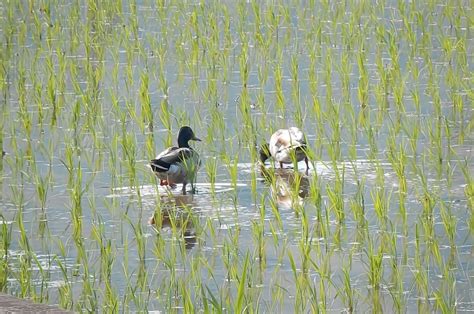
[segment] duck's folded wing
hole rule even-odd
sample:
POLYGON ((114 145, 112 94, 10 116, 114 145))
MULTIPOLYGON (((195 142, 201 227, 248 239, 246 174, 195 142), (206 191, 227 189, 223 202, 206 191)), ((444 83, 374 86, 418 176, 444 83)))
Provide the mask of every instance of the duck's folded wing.
POLYGON ((193 151, 188 148, 180 148, 174 147, 168 150, 166 154, 161 154, 155 159, 151 160, 150 165, 153 171, 158 172, 165 172, 169 170, 172 164, 181 163, 193 155, 193 151))
POLYGON ((295 127, 290 127, 288 134, 290 139, 291 137, 291 142, 297 145, 301 145, 306 144, 306 140, 305 140, 303 132, 299 129, 295 127))
POLYGON ((277 145, 281 151, 281 149, 294 149, 300 147, 307 145, 306 144, 304 137, 304 135, 299 129, 295 128, 291 128, 288 130, 284 130, 280 133, 279 134, 277 138, 277 145))

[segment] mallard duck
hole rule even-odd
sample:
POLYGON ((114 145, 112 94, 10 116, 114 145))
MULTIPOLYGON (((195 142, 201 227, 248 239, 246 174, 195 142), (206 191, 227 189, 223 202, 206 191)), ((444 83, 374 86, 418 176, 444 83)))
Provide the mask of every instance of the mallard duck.
POLYGON ((283 168, 283 164, 289 164, 293 163, 293 158, 295 158, 297 162, 305 160, 307 173, 309 169, 309 165, 306 150, 307 146, 303 132, 298 127, 291 127, 288 129, 280 129, 273 133, 270 139, 270 142, 262 145, 259 152, 260 161, 263 163, 270 157, 271 157, 280 164, 280 168, 283 168))
POLYGON ((201 141, 200 139, 196 137, 192 129, 188 126, 184 126, 180 128, 178 135, 178 147, 175 146, 168 148, 156 156, 156 158, 150 161, 150 167, 155 174, 160 180, 160 185, 167 185, 174 188, 178 182, 183 184, 182 190, 183 194, 186 194, 186 187, 187 183, 191 183, 193 193, 194 191, 194 179, 200 163, 198 153, 191 148, 188 143, 190 140, 201 141))

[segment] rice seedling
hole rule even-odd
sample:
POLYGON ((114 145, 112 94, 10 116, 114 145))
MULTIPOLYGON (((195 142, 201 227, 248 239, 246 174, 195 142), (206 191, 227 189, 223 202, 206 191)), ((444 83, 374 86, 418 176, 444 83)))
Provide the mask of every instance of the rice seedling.
POLYGON ((3 215, 0 215, 2 221, 1 228, 1 251, 2 257, 0 261, 1 276, 0 277, 0 291, 4 291, 6 290, 9 272, 9 250, 11 243, 11 236, 12 226, 9 227, 3 215))
POLYGON ((330 202, 330 206, 329 209, 334 212, 335 215, 337 219, 338 223, 343 223, 345 218, 345 214, 343 196, 343 178, 337 177, 334 189, 332 189, 329 185, 326 189, 330 202))
POLYGON ((355 304, 354 295, 355 294, 352 287, 350 275, 350 265, 342 268, 342 272, 343 276, 341 280, 343 284, 342 283, 343 287, 339 292, 338 290, 338 294, 340 294, 344 301, 344 305, 346 306, 346 310, 350 313, 353 313, 354 311, 355 304))

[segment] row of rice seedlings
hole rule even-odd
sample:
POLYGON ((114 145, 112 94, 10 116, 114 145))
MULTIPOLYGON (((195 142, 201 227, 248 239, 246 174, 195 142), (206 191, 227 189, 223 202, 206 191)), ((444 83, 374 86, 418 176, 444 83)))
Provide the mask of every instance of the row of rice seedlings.
MULTIPOLYGON (((404 283, 403 279, 405 274, 404 271, 404 267, 406 263, 403 258, 400 259, 398 255, 397 242, 398 239, 397 234, 397 230, 392 226, 391 232, 387 236, 387 243, 389 244, 388 253, 390 256, 390 263, 391 275, 388 284, 388 288, 393 301, 393 308, 398 312, 402 312, 406 307, 407 300, 404 294, 404 283)), ((402 250, 406 250, 406 243, 402 243, 402 250)))
POLYGON ((35 297, 35 291, 32 287, 31 269, 33 252, 31 250, 30 242, 24 222, 24 208, 25 204, 23 187, 20 185, 11 187, 13 195, 13 202, 17 209, 16 222, 18 227, 19 237, 18 243, 22 252, 19 256, 19 261, 18 268, 14 274, 19 285, 19 296, 23 298, 28 297, 35 297))
POLYGON ((462 164, 461 167, 463 175, 465 179, 466 185, 464 188, 464 195, 466 196, 467 202, 467 209, 469 210, 470 214, 469 221, 468 223, 471 235, 474 234, 474 181, 471 176, 469 165, 469 163, 466 159, 462 164))
POLYGON ((57 243, 59 254, 56 255, 54 259, 61 271, 63 279, 63 283, 58 289, 58 294, 59 304, 61 308, 68 309, 73 309, 74 299, 72 285, 68 272, 67 265, 63 262, 66 257, 66 251, 64 245, 62 241, 58 239, 57 243))
MULTIPOLYGON (((78 141, 76 136, 76 139, 72 139, 72 143, 68 141, 65 147, 63 163, 68 173, 68 188, 71 202, 70 206, 71 218, 72 238, 76 251, 76 264, 72 270, 72 276, 77 277, 81 276, 82 286, 81 294, 75 302, 65 299, 62 301, 66 304, 74 303, 78 307, 86 308, 92 311, 96 310, 98 305, 98 300, 96 292, 94 270, 90 268, 87 242, 84 235, 84 226, 83 199, 90 187, 90 181, 85 184, 84 171, 81 160, 81 156, 86 154, 81 152, 81 141, 78 141)), ((64 297, 69 297, 69 293, 66 289, 64 297)), ((94 206, 90 209, 94 212, 94 206)), ((94 205, 92 202, 88 205, 94 205)))
POLYGON ((415 226, 415 242, 414 265, 414 270, 413 272, 415 285, 417 289, 418 294, 421 300, 418 305, 420 310, 427 309, 427 305, 428 297, 430 294, 430 288, 428 274, 429 269, 426 267, 430 265, 423 256, 423 252, 421 250, 419 227, 418 222, 415 226))
POLYGON ((105 288, 104 295, 101 299, 104 307, 111 311, 117 311, 119 308, 119 302, 117 293, 112 284, 112 274, 113 266, 115 259, 115 254, 113 250, 114 248, 110 239, 106 239, 105 236, 104 224, 99 215, 99 219, 96 224, 93 225, 91 233, 92 233, 91 238, 96 241, 100 249, 100 281, 104 283, 105 288))
POLYGON ((46 302, 49 300, 49 296, 48 287, 51 280, 50 272, 50 268, 53 260, 49 257, 47 262, 40 261, 35 253, 32 258, 33 269, 37 268, 35 275, 40 278, 34 278, 33 281, 35 282, 34 287, 35 290, 39 290, 34 293, 34 302, 46 302))
POLYGON ((380 303, 380 288, 382 284, 384 270, 382 245, 379 245, 378 251, 375 246, 374 239, 369 236, 368 241, 366 254, 368 259, 368 268, 367 273, 368 281, 371 291, 372 308, 376 311, 383 311, 380 303))
MULTIPOLYGON (((133 233, 133 237, 136 247, 136 252, 138 260, 135 272, 127 276, 127 280, 135 279, 133 283, 129 281, 127 287, 130 291, 132 293, 131 298, 135 307, 138 309, 146 309, 149 301, 149 295, 147 295, 149 281, 147 273, 145 261, 146 255, 146 239, 143 228, 143 224, 140 218, 135 224, 127 215, 124 215, 123 219, 129 223, 133 233)), ((128 274, 128 269, 125 273, 128 274)), ((141 209, 142 205, 138 208, 141 209)), ((173 257, 174 256, 174 249, 173 252, 173 257)))
POLYGON ((334 184, 334 188, 332 188, 328 185, 326 188, 326 192, 329 200, 330 201, 329 208, 330 211, 333 211, 338 223, 344 223, 345 217, 344 198, 343 194, 344 184, 344 168, 341 175, 337 169, 336 172, 336 176, 334 184))

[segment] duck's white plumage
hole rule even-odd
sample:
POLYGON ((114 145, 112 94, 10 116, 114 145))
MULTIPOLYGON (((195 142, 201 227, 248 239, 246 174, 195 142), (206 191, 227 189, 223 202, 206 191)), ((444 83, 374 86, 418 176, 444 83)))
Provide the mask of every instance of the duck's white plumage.
POLYGON ((294 154, 297 161, 305 160, 306 155, 303 149, 306 147, 306 143, 303 132, 296 127, 291 127, 288 129, 279 129, 271 136, 269 144, 269 148, 271 156, 278 162, 283 163, 292 163, 292 154, 294 154))

